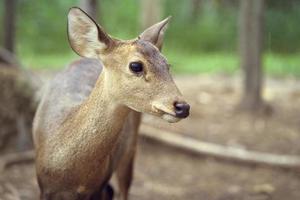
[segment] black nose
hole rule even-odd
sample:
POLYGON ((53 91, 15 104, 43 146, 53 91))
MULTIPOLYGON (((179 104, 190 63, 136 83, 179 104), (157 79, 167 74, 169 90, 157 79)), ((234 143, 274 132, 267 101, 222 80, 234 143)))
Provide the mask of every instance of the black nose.
POLYGON ((181 118, 185 118, 189 116, 189 112, 190 108, 189 104, 180 102, 175 102, 174 104, 176 117, 181 118))

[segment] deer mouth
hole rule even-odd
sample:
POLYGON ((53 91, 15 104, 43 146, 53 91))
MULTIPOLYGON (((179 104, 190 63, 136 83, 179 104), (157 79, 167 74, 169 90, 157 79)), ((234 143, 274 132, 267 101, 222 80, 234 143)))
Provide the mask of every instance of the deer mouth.
POLYGON ((175 123, 181 120, 181 119, 175 116, 168 113, 163 113, 165 114, 162 114, 161 118, 169 122, 170 123, 175 123))
POLYGON ((156 115, 157 115, 164 120, 170 123, 175 123, 181 120, 181 118, 176 117, 176 115, 174 111, 162 106, 154 105, 153 104, 153 108, 154 110, 156 115))

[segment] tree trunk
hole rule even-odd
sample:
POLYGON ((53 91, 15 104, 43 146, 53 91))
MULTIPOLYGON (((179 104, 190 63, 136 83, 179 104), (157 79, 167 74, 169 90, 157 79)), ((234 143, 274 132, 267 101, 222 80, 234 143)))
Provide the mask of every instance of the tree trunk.
POLYGON ((97 13, 98 11, 98 0, 80 0, 80 8, 81 8, 94 19, 97 19, 98 15, 97 13))
POLYGON ((21 67, 21 65, 13 53, 7 50, 0 47, 0 67, 13 67, 17 68, 21 67))
POLYGON ((262 71, 262 57, 263 43, 264 9, 264 0, 241 0, 240 15, 240 25, 239 23, 240 31, 240 46, 241 66, 243 73, 244 78, 243 89, 243 95, 241 104, 241 108, 247 110, 256 111, 260 109, 263 104, 261 95, 262 81, 263 76, 262 71))
POLYGON ((160 21, 161 19, 162 8, 161 7, 161 0, 141 0, 141 25, 142 29, 148 28, 150 26, 160 21))
POLYGON ((191 3, 192 7, 191 10, 192 8, 191 13, 192 21, 194 21, 195 22, 200 14, 201 4, 202 4, 202 0, 192 0, 191 3))
POLYGON ((15 53, 15 32, 16 14, 16 0, 5 0, 4 3, 4 10, 3 27, 4 35, 3 33, 4 39, 3 37, 4 48, 13 53, 15 53))

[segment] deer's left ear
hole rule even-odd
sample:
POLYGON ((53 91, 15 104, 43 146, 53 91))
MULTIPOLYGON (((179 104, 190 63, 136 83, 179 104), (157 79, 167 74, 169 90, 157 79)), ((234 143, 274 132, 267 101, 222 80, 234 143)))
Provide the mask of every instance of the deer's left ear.
POLYGON ((148 41, 155 45, 160 51, 162 48, 164 36, 165 31, 167 27, 167 25, 171 17, 168 17, 162 21, 155 24, 145 30, 139 37, 140 39, 148 41))

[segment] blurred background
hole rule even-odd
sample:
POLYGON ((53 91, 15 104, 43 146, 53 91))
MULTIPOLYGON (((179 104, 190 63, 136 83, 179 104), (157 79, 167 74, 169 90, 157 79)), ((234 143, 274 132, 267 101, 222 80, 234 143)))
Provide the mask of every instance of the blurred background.
POLYGON ((135 177, 131 191, 131 199, 157 199, 258 200, 296 200, 300 199, 300 144, 300 25, 300 1, 294 0, 110 0, 1 0, 0 5, 0 177, 0 199, 37 199, 38 193, 34 169, 31 130, 32 119, 43 90, 43 86, 60 70, 64 68, 73 60, 79 58, 69 47, 66 31, 67 14, 70 7, 79 6, 91 15, 112 36, 123 39, 131 39, 137 37, 144 29, 168 16, 173 16, 165 37, 163 52, 172 66, 171 70, 180 89, 191 105, 191 117, 176 124, 170 124, 150 116, 144 115, 137 158, 135 165, 135 177))

